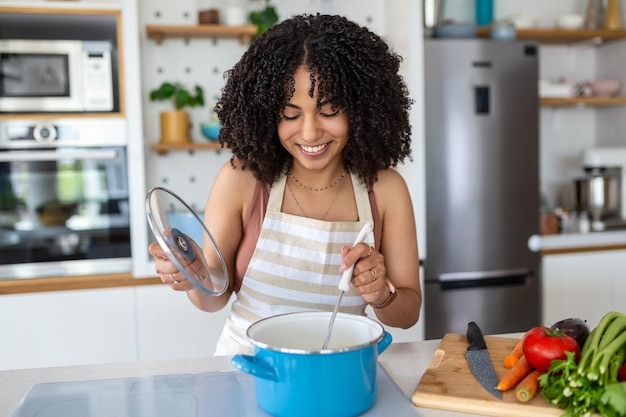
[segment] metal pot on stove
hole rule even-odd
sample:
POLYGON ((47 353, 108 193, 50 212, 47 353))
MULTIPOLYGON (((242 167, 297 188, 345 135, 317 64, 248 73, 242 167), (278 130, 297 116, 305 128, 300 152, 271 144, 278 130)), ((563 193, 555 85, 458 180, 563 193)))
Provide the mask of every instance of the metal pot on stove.
POLYGON ((588 168, 586 176, 575 180, 575 192, 576 210, 579 212, 587 212, 595 222, 614 217, 619 216, 621 197, 621 170, 618 168, 588 168))

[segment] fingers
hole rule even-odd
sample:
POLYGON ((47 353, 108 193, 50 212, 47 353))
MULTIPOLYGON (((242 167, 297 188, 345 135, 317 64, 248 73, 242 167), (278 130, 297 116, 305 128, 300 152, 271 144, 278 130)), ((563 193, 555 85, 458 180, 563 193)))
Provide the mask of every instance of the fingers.
POLYGON ((347 269, 352 265, 356 263, 361 259, 370 257, 376 253, 376 249, 372 246, 368 244, 364 243, 359 243, 351 248, 347 246, 342 247, 342 254, 343 262, 340 267, 340 273, 347 269))
POLYGON ((182 281, 175 280, 177 279, 175 278, 173 273, 170 273, 169 275, 172 281, 170 282, 173 284, 178 284, 182 281))
MULTIPOLYGON (((368 290, 376 290, 386 286, 386 269, 383 262, 381 262, 368 269, 357 271, 355 266, 355 273, 352 280, 352 284, 356 287, 369 287, 368 290)), ((356 266, 361 266, 358 262, 356 266)))
POLYGON ((162 248, 158 243, 154 242, 148 246, 149 253, 156 259, 155 271, 159 276, 163 283, 168 285, 173 289, 182 291, 190 289, 192 286, 190 282, 180 273, 169 259, 162 248))
POLYGON ((360 293, 376 291, 381 289, 386 286, 386 269, 383 255, 372 246, 365 243, 360 243, 351 248, 347 247, 342 247, 342 254, 344 261, 340 268, 341 271, 345 270, 354 262, 354 266, 352 285, 360 289, 360 293))

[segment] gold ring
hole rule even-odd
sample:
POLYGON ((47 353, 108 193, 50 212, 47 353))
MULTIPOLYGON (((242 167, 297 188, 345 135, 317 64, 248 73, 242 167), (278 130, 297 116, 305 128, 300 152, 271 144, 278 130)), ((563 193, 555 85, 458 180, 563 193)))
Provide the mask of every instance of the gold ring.
POLYGON ((171 273, 169 274, 171 279, 172 279, 172 284, 177 284, 181 282, 179 281, 178 281, 174 278, 173 273, 171 273))
POLYGON ((373 278, 372 277, 372 282, 374 282, 377 278, 377 273, 375 269, 376 268, 372 268, 371 270, 370 268, 370 272, 373 278))
POLYGON ((374 249, 375 248, 371 245, 369 245, 369 250, 367 254, 367 256, 370 256, 372 253, 374 249))

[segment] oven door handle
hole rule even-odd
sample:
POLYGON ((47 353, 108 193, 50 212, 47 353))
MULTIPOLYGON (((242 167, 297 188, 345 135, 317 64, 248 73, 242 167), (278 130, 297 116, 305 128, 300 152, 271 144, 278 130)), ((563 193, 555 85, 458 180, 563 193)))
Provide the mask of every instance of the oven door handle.
POLYGON ((96 150, 72 150, 61 152, 51 150, 49 151, 33 150, 13 152, 0 152, 0 162, 43 161, 55 161, 71 159, 96 159, 100 160, 107 159, 115 159, 118 155, 117 150, 108 150, 98 149, 96 150))

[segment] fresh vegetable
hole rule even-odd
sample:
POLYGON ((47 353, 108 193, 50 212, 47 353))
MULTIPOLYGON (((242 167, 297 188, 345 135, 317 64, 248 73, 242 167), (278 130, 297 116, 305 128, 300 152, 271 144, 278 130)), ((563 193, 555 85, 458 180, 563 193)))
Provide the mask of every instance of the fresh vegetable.
POLYGON ((504 358, 503 363, 504 367, 509 369, 512 368, 519 359, 523 354, 523 338, 521 338, 510 353, 504 358))
POLYGON ((623 382, 626 381, 626 361, 620 368, 618 372, 618 380, 623 382))
POLYGON ((531 400, 536 394, 538 390, 539 386, 538 378, 541 374, 541 372, 537 370, 534 370, 521 381, 515 388, 515 394, 518 401, 523 402, 527 402, 531 400))
POLYGON ((542 326, 538 326, 528 331, 524 337, 523 348, 524 355, 532 367, 542 372, 546 372, 553 360, 566 358, 565 353, 569 351, 575 353, 575 357, 578 358, 580 349, 575 339, 565 334, 560 330, 542 326))
POLYGON ((533 371, 533 369, 528 362, 524 355, 518 359, 516 364, 505 373, 500 380, 496 388, 501 391, 508 391, 514 388, 528 375, 533 371))
POLYGON ((589 328, 585 321, 579 318, 568 318, 555 323, 551 326, 553 329, 557 329, 561 330, 566 334, 576 340, 581 350, 590 332, 589 328))
POLYGON ((539 377, 539 381, 543 396, 551 403, 565 410, 565 416, 572 417, 589 416, 597 412, 605 417, 622 417, 626 415, 626 382, 618 382, 618 374, 626 358, 626 314, 617 312, 610 312, 603 317, 597 327, 591 331, 581 351, 579 364, 573 352, 566 352, 566 359, 553 361, 548 371, 539 377))

